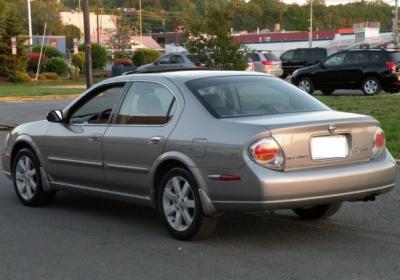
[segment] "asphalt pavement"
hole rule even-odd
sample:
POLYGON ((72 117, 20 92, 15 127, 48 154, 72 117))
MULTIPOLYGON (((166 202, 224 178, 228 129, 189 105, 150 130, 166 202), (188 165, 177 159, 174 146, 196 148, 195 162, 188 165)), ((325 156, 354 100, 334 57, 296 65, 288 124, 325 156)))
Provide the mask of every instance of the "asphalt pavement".
MULTIPOLYGON (((210 239, 194 242, 180 242, 171 238, 160 223, 156 210, 122 202, 59 192, 53 204, 42 208, 31 208, 20 205, 10 183, 1 173, 0 178, 0 280, 68 280, 83 279, 87 280, 108 279, 291 279, 352 279, 357 280, 400 279, 400 192, 398 187, 388 194, 378 197, 375 202, 345 203, 340 211, 330 219, 316 222, 302 221, 289 211, 278 211, 274 214, 267 213, 249 214, 230 214, 222 216, 216 231, 210 239)), ((49 110, 63 108, 69 101, 43 101, 22 103, 0 103, 0 124, 14 124, 44 118, 49 110)), ((5 132, 0 132, 0 149, 3 147, 5 132)), ((396 182, 400 186, 400 171, 396 182)))

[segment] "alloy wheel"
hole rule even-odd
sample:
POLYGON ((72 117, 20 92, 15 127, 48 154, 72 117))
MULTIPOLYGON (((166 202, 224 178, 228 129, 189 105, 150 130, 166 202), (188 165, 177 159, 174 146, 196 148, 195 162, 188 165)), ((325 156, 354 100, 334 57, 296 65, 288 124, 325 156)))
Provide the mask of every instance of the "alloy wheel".
POLYGON ((310 92, 311 88, 310 82, 307 80, 301 80, 298 85, 298 89, 299 88, 304 91, 308 93, 310 92))
POLYGON ((15 174, 16 184, 18 192, 24 200, 31 200, 34 196, 36 192, 38 184, 38 178, 36 169, 31 159, 26 156, 22 156, 18 161, 16 165, 15 174))
POLYGON ((192 224, 194 219, 195 213, 195 200, 193 190, 188 181, 184 178, 180 176, 175 176, 170 178, 166 184, 163 194, 163 208, 164 214, 167 220, 169 225, 173 228, 178 231, 184 231, 188 229, 192 224))
POLYGON ((367 80, 364 85, 364 89, 365 93, 369 94, 367 95, 372 95, 376 93, 378 89, 378 85, 376 81, 374 80, 367 80))

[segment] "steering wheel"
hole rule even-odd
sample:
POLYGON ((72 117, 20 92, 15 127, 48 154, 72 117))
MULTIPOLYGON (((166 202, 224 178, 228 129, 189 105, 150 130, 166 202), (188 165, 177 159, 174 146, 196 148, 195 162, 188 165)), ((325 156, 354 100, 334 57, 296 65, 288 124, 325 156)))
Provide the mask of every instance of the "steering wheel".
POLYGON ((107 109, 99 113, 99 114, 97 118, 97 122, 98 122, 104 118, 106 114, 111 112, 113 110, 111 109, 107 109))

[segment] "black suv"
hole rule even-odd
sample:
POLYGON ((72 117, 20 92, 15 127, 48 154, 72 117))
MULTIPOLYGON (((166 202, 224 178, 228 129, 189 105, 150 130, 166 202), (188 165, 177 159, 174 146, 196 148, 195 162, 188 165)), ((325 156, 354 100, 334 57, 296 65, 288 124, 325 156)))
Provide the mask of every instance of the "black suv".
POLYGON ((282 63, 283 73, 282 78, 286 78, 287 76, 292 74, 294 71, 303 67, 312 65, 318 63, 323 60, 327 57, 327 50, 323 48, 300 48, 296 49, 289 50, 283 53, 280 57, 282 63))
POLYGON ((324 94, 328 95, 337 89, 361 89, 365 95, 373 95, 377 93, 382 89, 388 92, 398 92, 400 88, 399 75, 398 69, 400 61, 400 53, 393 51, 381 49, 359 49, 355 50, 343 51, 334 54, 318 64, 300 69, 294 72, 291 81, 301 89, 311 94, 315 90, 319 89, 324 94))

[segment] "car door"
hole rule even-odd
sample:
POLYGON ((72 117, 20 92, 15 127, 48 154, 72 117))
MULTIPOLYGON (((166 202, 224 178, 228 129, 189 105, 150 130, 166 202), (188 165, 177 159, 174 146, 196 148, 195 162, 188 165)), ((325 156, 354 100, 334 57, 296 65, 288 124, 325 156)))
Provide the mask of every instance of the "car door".
POLYGON ((319 71, 314 74, 314 80, 318 87, 324 89, 333 89, 340 88, 342 83, 341 81, 342 77, 342 71, 343 63, 346 53, 342 52, 343 53, 338 53, 328 57, 325 61, 321 63, 319 71))
POLYGON ((125 83, 115 83, 97 87, 83 97, 69 109, 65 118, 64 123, 53 123, 49 129, 46 136, 47 158, 48 173, 54 181, 63 184, 76 185, 90 187, 101 188, 106 186, 102 158, 102 140, 107 127, 118 102, 122 96, 125 83))
POLYGON ((284 71, 284 75, 288 75, 293 73, 295 69, 294 70, 294 65, 292 61, 295 53, 295 50, 289 50, 281 55, 280 58, 280 59, 282 63, 282 67, 284 71))
POLYGON ((178 109, 178 101, 175 95, 170 88, 174 88, 172 84, 166 85, 167 81, 162 83, 154 81, 133 81, 113 122, 107 130, 104 137, 103 146, 103 158, 106 168, 106 179, 111 191, 133 194, 145 197, 149 196, 150 186, 150 171, 156 160, 163 151, 165 143, 173 128, 176 122, 178 109))
POLYGON ((368 54, 363 51, 351 51, 346 54, 342 68, 342 76, 343 88, 353 88, 357 87, 358 88, 363 79, 365 69, 369 62, 368 54))

